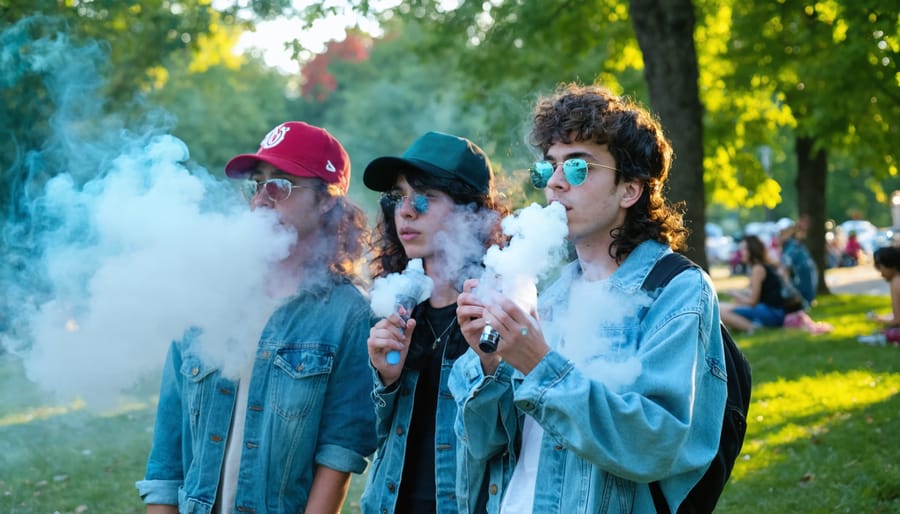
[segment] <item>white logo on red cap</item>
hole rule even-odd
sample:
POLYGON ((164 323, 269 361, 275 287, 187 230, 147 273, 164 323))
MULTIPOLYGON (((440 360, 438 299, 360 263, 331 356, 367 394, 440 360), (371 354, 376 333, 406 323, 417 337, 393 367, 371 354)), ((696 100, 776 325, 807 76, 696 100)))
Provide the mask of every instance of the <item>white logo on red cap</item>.
POLYGON ((263 139, 260 143, 260 149, 269 149, 274 147, 281 143, 284 139, 286 134, 290 129, 289 127, 282 125, 271 130, 263 139))
POLYGON ((337 171, 335 167, 331 161, 329 159, 326 164, 326 170, 333 173, 337 171))

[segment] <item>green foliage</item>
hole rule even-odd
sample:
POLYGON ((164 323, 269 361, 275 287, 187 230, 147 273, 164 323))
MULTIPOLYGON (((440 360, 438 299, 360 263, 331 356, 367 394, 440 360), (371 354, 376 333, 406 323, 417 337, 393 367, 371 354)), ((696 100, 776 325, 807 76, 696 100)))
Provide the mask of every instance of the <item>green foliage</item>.
POLYGON ((758 90, 770 92, 774 101, 787 107, 796 123, 796 134, 813 138, 831 153, 841 153, 861 167, 871 169, 878 177, 895 176, 898 172, 894 151, 900 132, 900 95, 898 91, 897 58, 900 51, 900 30, 898 5, 890 0, 859 2, 852 0, 813 2, 802 0, 782 0, 762 3, 733 2, 732 36, 725 58, 733 62, 733 72, 728 79, 728 85, 741 90, 758 90))
POLYGON ((170 61, 168 79, 162 87, 150 91, 146 96, 148 103, 163 108, 175 117, 172 134, 183 140, 190 147, 192 160, 213 173, 224 177, 224 166, 230 158, 239 153, 255 151, 262 137, 276 124, 296 118, 302 119, 300 102, 285 95, 289 85, 288 79, 276 71, 265 67, 259 60, 250 59, 236 70, 224 65, 216 65, 199 72, 190 71, 188 55, 182 55, 170 61))

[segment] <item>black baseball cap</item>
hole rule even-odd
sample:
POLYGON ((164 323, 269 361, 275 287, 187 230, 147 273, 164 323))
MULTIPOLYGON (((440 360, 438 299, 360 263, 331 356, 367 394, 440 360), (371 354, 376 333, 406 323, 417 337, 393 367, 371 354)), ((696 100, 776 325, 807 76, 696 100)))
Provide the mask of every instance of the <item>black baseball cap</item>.
POLYGON ((401 157, 386 156, 377 158, 368 164, 363 175, 363 182, 369 188, 375 191, 387 191, 394 187, 398 175, 410 170, 414 170, 439 177, 457 179, 472 186, 486 195, 489 191, 492 171, 489 159, 481 149, 468 139, 444 133, 431 131, 416 139, 401 157))

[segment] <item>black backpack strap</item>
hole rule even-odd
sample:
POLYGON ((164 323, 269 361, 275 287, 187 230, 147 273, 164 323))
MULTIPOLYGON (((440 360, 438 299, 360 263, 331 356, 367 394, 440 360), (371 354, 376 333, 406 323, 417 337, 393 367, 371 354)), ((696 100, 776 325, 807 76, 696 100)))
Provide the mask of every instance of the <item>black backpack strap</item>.
POLYGON ((672 279, 683 271, 690 268, 699 267, 698 265, 685 256, 679 253, 674 252, 664 256, 658 260, 645 279, 641 287, 644 291, 651 292, 668 284, 672 279))
MULTIPOLYGON (((698 267, 698 265, 680 253, 673 252, 664 256, 656 262, 642 284, 641 289, 647 292, 652 292, 659 288, 666 286, 673 278, 683 271, 690 268, 698 267)), ((658 480, 649 484, 650 490, 657 513, 662 514, 671 514, 660 484, 658 480)))

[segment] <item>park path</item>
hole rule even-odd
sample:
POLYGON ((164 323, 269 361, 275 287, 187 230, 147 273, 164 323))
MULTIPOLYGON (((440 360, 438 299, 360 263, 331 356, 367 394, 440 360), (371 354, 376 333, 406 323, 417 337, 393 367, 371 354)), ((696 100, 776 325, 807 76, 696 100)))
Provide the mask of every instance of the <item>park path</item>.
MULTIPOLYGON (((831 292, 835 294, 862 294, 879 296, 884 295, 889 295, 889 288, 887 283, 870 263, 858 266, 842 268, 834 268, 826 271, 825 280, 831 292)), ((724 291, 748 287, 748 279, 746 275, 730 276, 727 267, 714 267, 711 275, 718 291, 724 291)))

